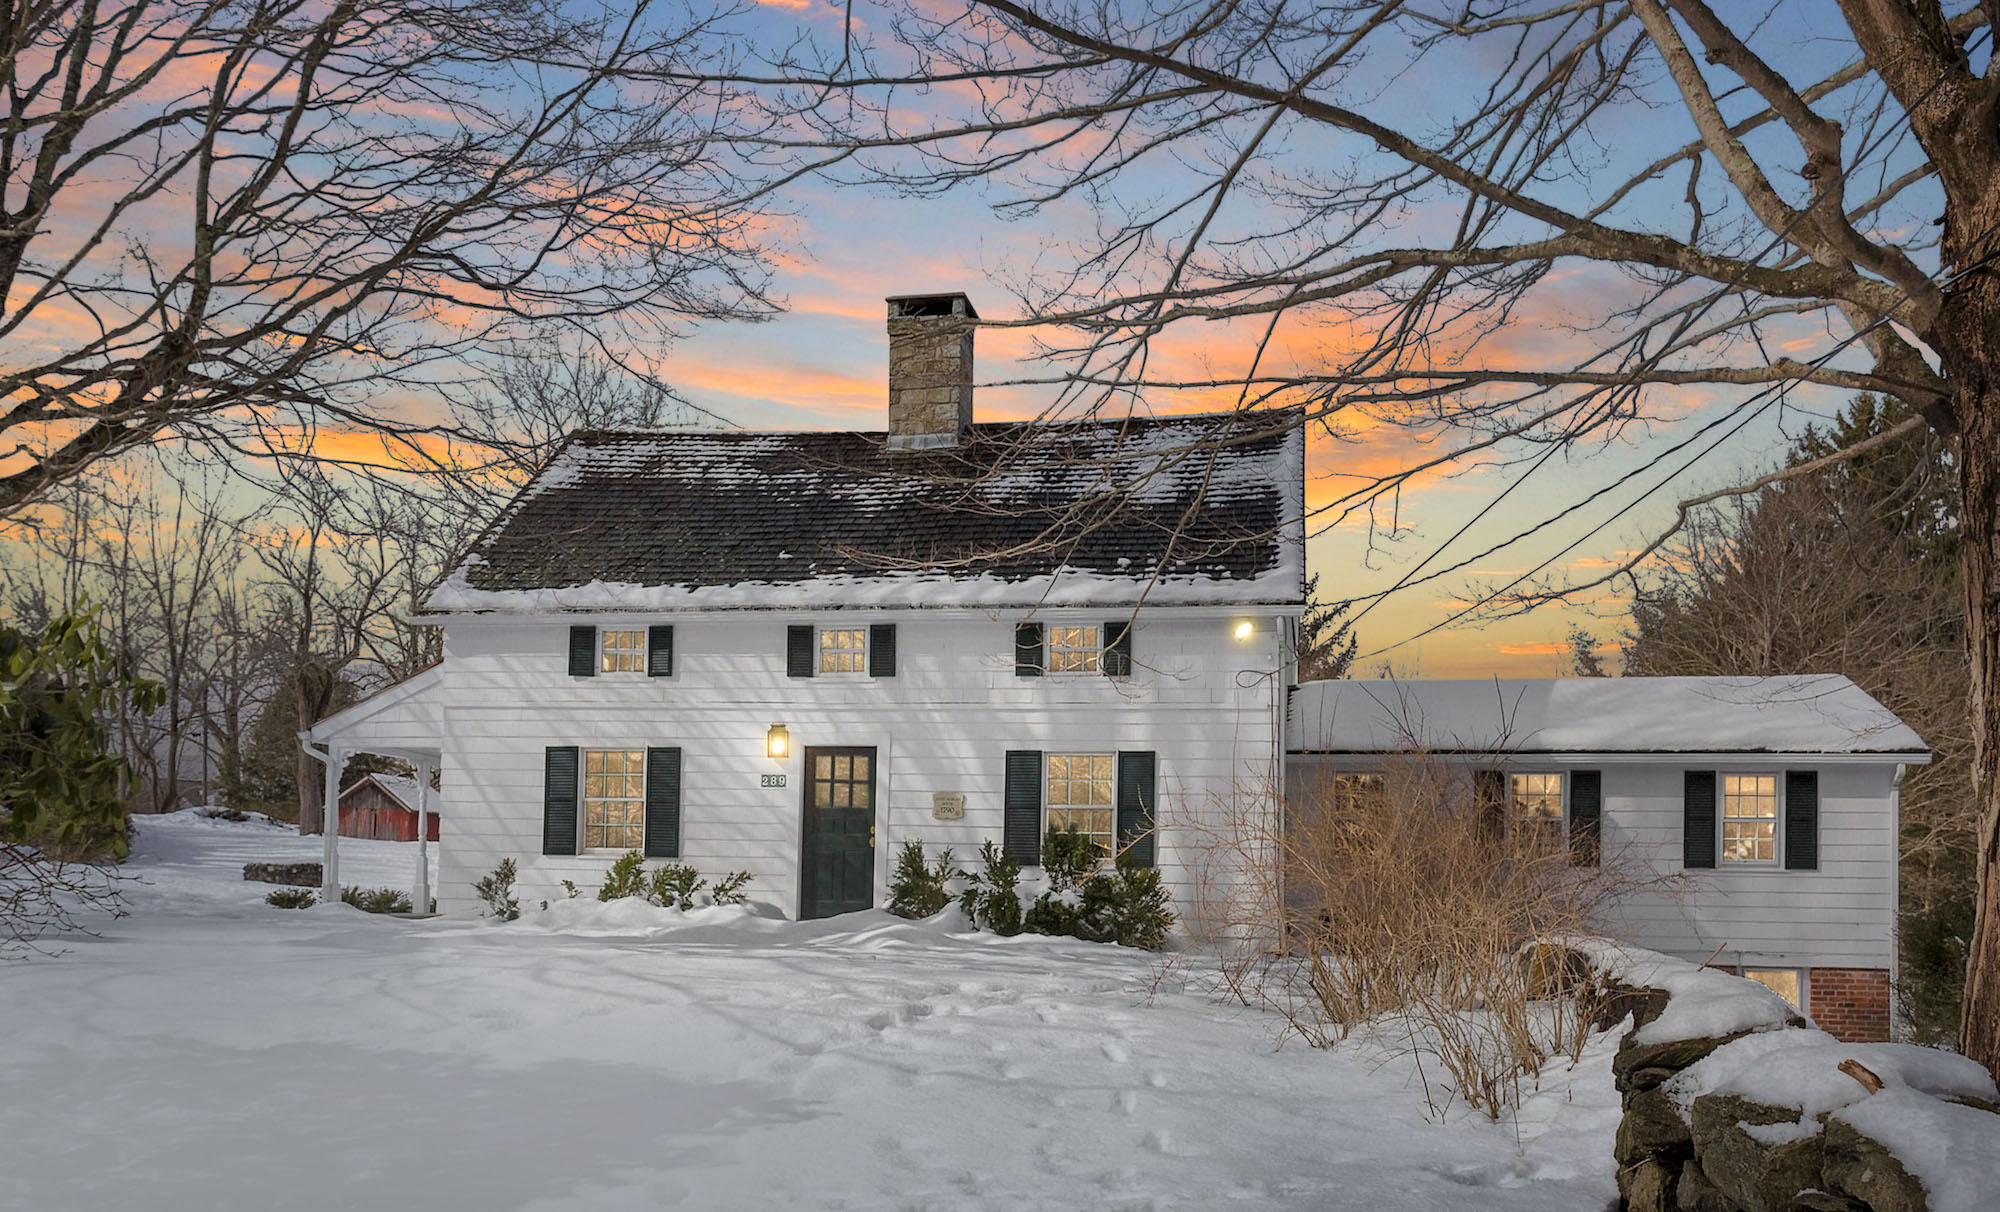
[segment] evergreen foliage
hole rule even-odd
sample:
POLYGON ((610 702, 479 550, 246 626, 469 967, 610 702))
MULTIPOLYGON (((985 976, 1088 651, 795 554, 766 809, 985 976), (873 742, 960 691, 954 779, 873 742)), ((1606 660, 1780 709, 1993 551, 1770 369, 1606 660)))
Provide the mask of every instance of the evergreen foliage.
POLYGON ((961 895, 961 905, 973 923, 1003 936, 1014 936, 1022 931, 1022 912, 1017 889, 1021 871, 1019 861, 1003 853, 990 838, 981 844, 982 873, 966 872, 967 887, 961 895))
POLYGON ((663 908, 672 907, 684 912, 695 908, 695 897, 706 884, 693 866, 681 864, 666 864, 652 871, 645 896, 651 903, 663 908))
POLYGON ((646 897, 648 890, 647 876, 644 870, 644 855, 638 850, 624 852, 607 871, 597 896, 598 901, 605 902, 630 897, 646 897))
POLYGON ((912 919, 927 918, 943 910, 951 901, 947 883, 958 873, 954 869, 954 856, 949 848, 942 851, 934 863, 927 863, 922 842, 913 839, 902 843, 891 882, 888 911, 901 917, 912 919))
POLYGON ((1157 868, 1141 865, 1127 851, 1119 855, 1111 872, 1094 874, 1082 884, 1076 932, 1078 938, 1156 951, 1163 949, 1169 932, 1176 918, 1157 868))
POLYGON ((0 802, 9 810, 0 820, 0 842, 20 843, 62 860, 123 859, 128 847, 125 811, 119 783, 128 772, 124 760, 112 752, 105 722, 121 707, 143 714, 158 710, 164 701, 160 686, 133 673, 129 663, 106 644, 92 612, 83 612, 53 619, 37 633, 0 626, 0 802))
POLYGON ((718 879, 711 890, 711 902, 716 905, 733 905, 742 904, 747 901, 747 895, 742 890, 754 878, 746 871, 736 871, 718 879))
POLYGON ((1043 870, 1049 881, 1051 890, 1060 893, 1079 887, 1102 863, 1104 852, 1088 835, 1082 834, 1073 824, 1061 829, 1051 827, 1046 831, 1041 850, 1043 870))
MULTIPOLYGON (((486 905, 490 913, 502 921, 510 922, 519 918, 520 910, 514 887, 517 873, 516 864, 511 858, 502 858, 492 873, 476 881, 473 886, 476 893, 486 905)), ((571 885, 571 896, 577 893, 571 885)))
POLYGON ((1358 648, 1358 637, 1352 630, 1352 623, 1345 618, 1352 604, 1347 602, 1327 603, 1319 598, 1317 591, 1318 575, 1314 574, 1306 580, 1306 607, 1299 620, 1298 663, 1298 680, 1303 681, 1344 678, 1349 676, 1358 648))
POLYGON ((282 888, 270 892, 265 898, 268 905, 288 909, 302 909, 312 907, 317 901, 316 893, 308 889, 298 888, 282 888))
POLYGON ((412 911, 412 903, 406 893, 393 888, 363 889, 357 886, 347 886, 342 889, 341 898, 344 903, 373 914, 394 913, 408 913, 412 911))

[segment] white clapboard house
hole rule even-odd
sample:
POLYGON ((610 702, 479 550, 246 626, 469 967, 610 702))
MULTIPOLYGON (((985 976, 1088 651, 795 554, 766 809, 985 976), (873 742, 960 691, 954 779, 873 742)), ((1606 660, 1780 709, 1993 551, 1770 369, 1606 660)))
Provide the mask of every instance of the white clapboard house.
POLYGON ((1573 863, 1618 861, 1639 878, 1670 877, 1677 887, 1627 896, 1615 908, 1617 933, 1639 946, 1734 969, 1774 987, 1843 1039, 1886 1039, 1896 955, 1898 787, 1908 765, 1930 760, 1921 738, 1844 676, 1502 679, 1314 682, 1294 690, 1287 720, 1288 800, 1365 794, 1386 763, 1408 760, 1413 749, 1462 769, 1512 828, 1550 831, 1566 839, 1573 863))
POLYGON ((1303 601, 1303 438, 1295 416, 1278 413, 1040 424, 972 422, 972 308, 962 294, 891 299, 887 432, 578 432, 503 512, 427 604, 427 618, 445 630, 442 664, 309 730, 315 746, 440 763, 450 831, 442 842, 437 899, 443 914, 477 913, 472 884, 505 857, 516 860, 523 903, 560 895, 559 880, 594 888, 611 859, 629 849, 690 864, 708 876, 748 870, 752 896, 789 916, 820 917, 882 904, 896 847, 912 838, 971 859, 986 838, 1032 863, 1046 825, 1074 825, 1107 844, 1126 836, 1184 900, 1183 833, 1170 824, 1251 788, 1273 788, 1280 762, 1286 661, 1303 601))
MULTIPOLYGON (((868 432, 578 432, 509 505, 429 601, 424 618, 444 629, 443 663, 314 726, 304 739, 336 769, 356 751, 399 757, 446 776, 438 903, 444 914, 478 913, 472 882, 511 857, 525 904, 598 883, 612 859, 629 850, 691 864, 708 876, 748 870, 754 897, 789 917, 823 917, 883 904, 895 848, 912 838, 970 860, 988 839, 1033 866, 1045 828, 1068 824, 1155 863, 1184 911, 1195 899, 1201 830, 1238 811, 1278 811, 1273 790, 1308 778, 1364 776, 1405 744, 1410 720, 1509 806, 1691 878, 1680 899, 1645 897, 1623 906, 1625 932, 1644 946, 1753 971, 1833 1022, 1848 1001, 1881 1034, 1893 966, 1897 780, 1904 763, 1927 760, 1921 740, 1845 679, 1291 683, 1304 586, 1304 446, 1297 415, 1281 412, 1049 423, 973 422, 971 306, 962 294, 889 299, 888 429, 868 432)), ((327 883, 337 882, 336 840, 328 837, 327 883)))

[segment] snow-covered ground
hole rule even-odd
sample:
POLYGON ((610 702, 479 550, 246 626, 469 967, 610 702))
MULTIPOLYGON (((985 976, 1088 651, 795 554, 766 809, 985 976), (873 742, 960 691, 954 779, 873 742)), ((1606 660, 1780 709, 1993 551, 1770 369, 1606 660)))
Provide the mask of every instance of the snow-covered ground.
MULTIPOLYGON (((65 955, 0 967, 0 1205, 25 1209, 1080 1208, 1600 1209, 1614 1193, 1610 1142, 1617 1116, 1606 1039, 1574 1071, 1558 1063, 1515 1123, 1460 1113, 1430 1121, 1413 1065, 1366 1049, 1276 1048, 1269 1020, 1182 990, 1152 991, 1157 959, 1118 948, 965 934, 873 913, 796 926, 733 910, 701 910, 679 931, 585 907, 518 922, 389 919, 339 906, 287 912, 260 903, 265 887, 240 881, 242 862, 314 857, 318 843, 266 824, 215 822, 187 814, 139 820, 133 916, 68 941, 65 955)), ((415 845, 342 840, 344 883, 409 885, 415 845)))

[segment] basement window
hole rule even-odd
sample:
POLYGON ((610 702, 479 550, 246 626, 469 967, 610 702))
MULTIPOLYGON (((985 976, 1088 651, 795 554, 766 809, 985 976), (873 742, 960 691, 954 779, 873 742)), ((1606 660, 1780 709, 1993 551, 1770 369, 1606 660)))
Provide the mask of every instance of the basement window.
POLYGON ((1100 628, 1093 626, 1052 626, 1047 629, 1048 641, 1048 670, 1052 673, 1095 673, 1100 672, 1102 653, 1100 628))
POLYGON ((642 630, 600 630, 600 668, 603 673, 644 673, 646 668, 646 631, 642 630))
POLYGON ((819 630, 820 672, 825 674, 846 673, 865 673, 867 669, 867 640, 868 632, 866 628, 828 628, 819 630))
POLYGON ((1776 776, 1771 774, 1725 774, 1723 778, 1722 844, 1721 857, 1725 862, 1746 863, 1770 863, 1776 860, 1776 837, 1777 801, 1776 776))
POLYGON ((1805 1013, 1805 991, 1802 973, 1797 969, 1743 968, 1742 975, 1746 978, 1757 982, 1777 993, 1796 1009, 1805 1013))

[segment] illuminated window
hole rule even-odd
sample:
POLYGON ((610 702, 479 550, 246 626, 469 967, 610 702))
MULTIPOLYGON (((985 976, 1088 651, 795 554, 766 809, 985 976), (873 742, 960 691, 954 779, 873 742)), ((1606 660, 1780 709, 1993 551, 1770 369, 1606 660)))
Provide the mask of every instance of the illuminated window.
POLYGON ((629 850, 640 849, 643 842, 644 750, 590 751, 584 753, 584 789, 585 848, 629 850))
POLYGON ((646 634, 644 630, 600 630, 601 670, 606 673, 631 672, 645 672, 646 634))
POLYGON ((1558 772, 1511 773, 1509 786, 1513 832, 1517 845, 1536 853, 1550 853, 1560 848, 1563 837, 1563 775, 1558 772))
POLYGON ((1800 970, 1795 969, 1759 969, 1747 968, 1742 971, 1743 976, 1764 985, 1780 995, 1797 1010, 1804 1011, 1803 986, 1800 970))
POLYGON ((867 628, 830 628, 819 631, 820 673, 866 673, 867 628))
POLYGON ((1723 775, 1722 858, 1728 862, 1771 862, 1776 860, 1776 840, 1777 796, 1775 775, 1723 775))
POLYGON ((1327 801, 1337 814, 1350 814, 1379 803, 1384 787, 1383 775, 1372 773, 1338 773, 1328 777, 1326 783, 1327 801))
POLYGON ((1115 852, 1114 754, 1050 754, 1047 759, 1047 782, 1048 828, 1065 829, 1071 826, 1100 845, 1106 855, 1115 852))
POLYGON ((1053 626, 1047 629, 1049 650, 1048 669, 1053 673, 1076 672, 1099 672, 1102 652, 1099 628, 1094 626, 1053 626))

